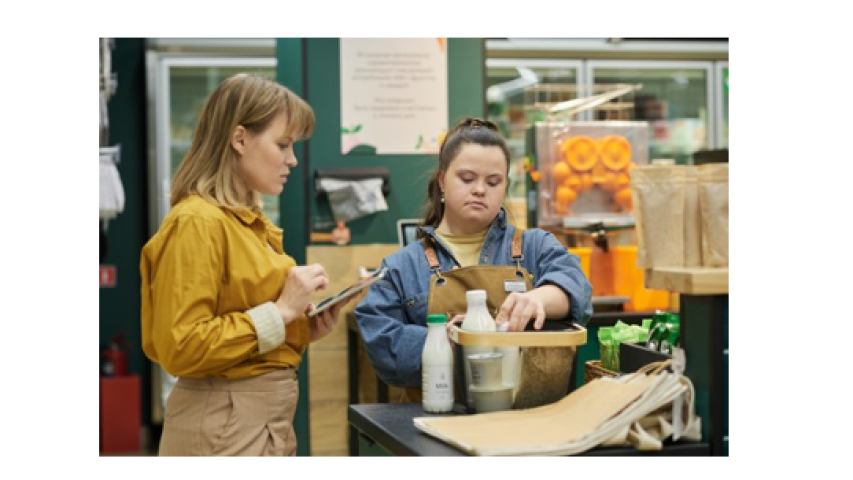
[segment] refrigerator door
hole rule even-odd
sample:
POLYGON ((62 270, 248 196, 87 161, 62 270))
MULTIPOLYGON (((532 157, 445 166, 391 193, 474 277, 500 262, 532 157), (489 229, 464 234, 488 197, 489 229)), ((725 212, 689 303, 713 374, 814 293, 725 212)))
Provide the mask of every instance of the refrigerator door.
POLYGON ((697 151, 711 148, 715 137, 715 124, 711 120, 713 91, 712 84, 713 62, 663 61, 641 61, 596 60, 587 62, 586 77, 591 84, 642 84, 643 88, 634 93, 635 108, 633 120, 644 120, 650 123, 650 159, 672 159, 679 164, 692 164, 692 154, 697 151))
POLYGON ((716 122, 716 148, 728 148, 729 92, 729 66, 728 62, 718 62, 715 64, 716 74, 714 83, 716 89, 715 96, 717 107, 715 118, 716 122))
MULTIPOLYGON (((149 51, 147 55, 149 112, 153 112, 149 119, 149 190, 155 194, 151 196, 149 226, 150 236, 156 232, 169 210, 170 183, 190 145, 198 116, 206 99, 220 83, 228 77, 241 72, 260 73, 275 81, 276 75, 276 57, 230 57, 149 51)), ((159 364, 152 365, 152 422, 162 423, 166 400, 177 379, 166 373, 159 364)), ((273 223, 279 225, 279 199, 275 196, 263 196, 264 212, 273 223)))

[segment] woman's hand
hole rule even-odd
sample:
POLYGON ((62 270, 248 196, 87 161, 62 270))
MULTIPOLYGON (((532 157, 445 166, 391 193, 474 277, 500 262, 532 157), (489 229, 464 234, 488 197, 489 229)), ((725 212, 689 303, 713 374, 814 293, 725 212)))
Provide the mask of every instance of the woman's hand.
POLYGON ((286 326, 303 314, 310 304, 310 297, 316 291, 325 289, 328 284, 328 279, 322 266, 317 264, 291 267, 285 280, 285 284, 276 303, 278 309, 286 326))
POLYGON ((454 341, 451 334, 452 326, 456 325, 461 328, 461 325, 465 318, 465 314, 457 314, 451 319, 447 322, 446 327, 446 334, 448 342, 451 346, 454 346, 456 342, 454 341))
POLYGON ((527 324, 531 319, 535 318, 534 328, 538 330, 542 328, 546 315, 543 301, 536 295, 535 290, 523 293, 515 292, 511 293, 506 299, 501 306, 495 321, 498 325, 509 321, 508 331, 513 332, 523 332, 527 324))
MULTIPOLYGON (((338 303, 315 316, 309 317, 309 323, 311 335, 310 341, 314 342, 321 339, 333 331, 337 325, 340 312, 343 306, 344 306, 357 296, 353 295, 345 300, 338 303)), ((315 308, 314 304, 309 304, 307 312, 309 312, 315 308)))

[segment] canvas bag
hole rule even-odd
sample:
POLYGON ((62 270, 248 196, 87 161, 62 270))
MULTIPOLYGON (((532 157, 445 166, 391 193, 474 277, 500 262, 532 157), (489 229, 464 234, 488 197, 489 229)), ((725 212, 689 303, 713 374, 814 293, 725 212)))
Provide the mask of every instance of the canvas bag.
POLYGON ((639 422, 653 412, 668 404, 687 391, 689 380, 678 374, 665 371, 670 361, 648 365, 636 373, 616 378, 603 377, 590 382, 559 401, 545 406, 524 410, 498 412, 456 417, 423 417, 414 419, 415 426, 422 431, 470 454, 477 455, 569 455, 583 452, 616 437, 624 431, 627 439, 634 423, 639 422))

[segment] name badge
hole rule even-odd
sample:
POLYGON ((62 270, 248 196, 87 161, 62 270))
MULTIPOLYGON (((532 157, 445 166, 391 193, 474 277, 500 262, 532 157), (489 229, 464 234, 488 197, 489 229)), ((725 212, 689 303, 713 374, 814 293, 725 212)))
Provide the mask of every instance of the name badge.
POLYGON ((505 292, 526 292, 526 286, 523 281, 509 280, 505 280, 504 283, 505 292))

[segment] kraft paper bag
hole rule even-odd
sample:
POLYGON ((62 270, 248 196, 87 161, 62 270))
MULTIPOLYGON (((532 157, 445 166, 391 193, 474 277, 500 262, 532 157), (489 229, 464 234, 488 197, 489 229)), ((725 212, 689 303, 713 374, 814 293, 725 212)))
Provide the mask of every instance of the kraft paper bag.
POLYGON ((701 267, 703 263, 702 234, 702 218, 699 201, 699 181, 697 168, 693 166, 685 167, 685 190, 684 223, 684 267, 701 267))
POLYGON ((685 195, 687 179, 686 169, 682 166, 670 165, 649 165, 636 167, 630 171, 631 178, 630 185, 635 213, 635 220, 638 246, 637 267, 648 268, 674 266, 683 266, 685 259, 685 195))
POLYGON ((705 267, 728 267, 728 212, 729 208, 728 197, 728 164, 706 164, 698 167, 699 191, 699 200, 702 222, 702 240, 703 262, 705 267))

